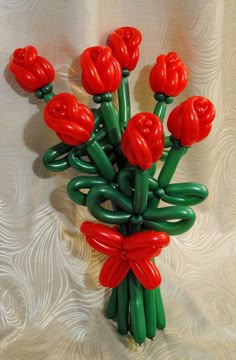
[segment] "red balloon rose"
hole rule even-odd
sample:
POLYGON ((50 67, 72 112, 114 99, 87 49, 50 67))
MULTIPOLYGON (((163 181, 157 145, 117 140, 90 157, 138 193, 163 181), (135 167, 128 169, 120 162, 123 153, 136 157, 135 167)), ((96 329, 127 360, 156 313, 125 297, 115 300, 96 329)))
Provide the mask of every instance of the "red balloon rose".
POLYGON ((157 161, 161 157, 164 145, 163 125, 160 120, 156 115, 147 112, 143 112, 135 115, 129 121, 127 127, 122 136, 121 145, 122 151, 128 160, 131 165, 138 166, 142 169, 145 170, 151 167, 153 163, 157 161))
POLYGON ((33 92, 37 90, 46 85, 54 80, 55 74, 54 70, 51 64, 47 60, 40 56, 38 56, 37 50, 32 46, 28 46, 24 48, 19 48, 14 51, 12 60, 9 65, 9 69, 15 76, 16 80, 21 87, 25 90, 29 92, 33 92))
POLYGON ((206 138, 211 131, 212 123, 215 117, 215 110, 214 106, 211 101, 206 98, 199 96, 192 96, 172 110, 169 116, 167 123, 168 128, 174 138, 180 141, 181 145, 187 147, 206 138))
POLYGON ((82 82, 85 89, 88 93, 92 95, 101 94, 105 92, 113 92, 117 90, 120 84, 122 78, 122 74, 120 65, 116 58, 112 54, 111 49, 107 46, 95 46, 86 49, 81 55, 80 59, 82 70, 82 82))
POLYGON ((131 27, 123 27, 116 30, 110 34, 107 41, 107 45, 111 48, 114 56, 119 62, 122 68, 126 69, 130 71, 136 67, 139 57, 139 49, 138 47, 141 42, 142 38, 140 31, 135 28, 131 27))
POLYGON ((175 96, 179 95, 183 91, 187 84, 188 78, 188 71, 186 66, 178 56, 175 52, 171 52, 166 55, 159 55, 156 60, 156 63, 151 70, 149 78, 150 88, 156 93, 163 93, 167 96, 175 96))
POLYGON ((89 140, 94 126, 94 118, 92 113, 88 107, 84 105, 79 103, 76 98, 72 94, 66 93, 60 93, 51 99, 46 106, 44 112, 44 119, 46 123, 51 129, 55 131, 58 137, 65 143, 71 145, 77 146, 89 140))

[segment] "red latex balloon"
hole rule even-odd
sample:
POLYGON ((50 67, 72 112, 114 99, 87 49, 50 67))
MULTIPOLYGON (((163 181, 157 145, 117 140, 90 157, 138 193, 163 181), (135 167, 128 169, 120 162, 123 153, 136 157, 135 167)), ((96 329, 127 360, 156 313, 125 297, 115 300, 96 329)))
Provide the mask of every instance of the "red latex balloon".
POLYGON ((94 126, 94 118, 92 113, 88 107, 84 105, 79 103, 76 98, 72 94, 66 93, 60 93, 52 98, 47 104, 44 111, 44 119, 49 128, 55 131, 58 137, 65 143, 71 145, 77 146, 89 140, 94 126))
POLYGON ((82 82, 85 89, 88 93, 92 95, 101 94, 105 92, 113 92, 117 90, 120 84, 122 78, 122 74, 120 65, 116 58, 112 54, 111 49, 107 46, 96 46, 85 49, 81 55, 80 60, 82 71, 82 82))
POLYGON ((157 287, 161 284, 161 276, 159 272, 159 271, 154 263, 151 259, 143 259, 145 260, 140 260, 131 263, 131 269, 134 274, 143 286, 149 290, 151 290, 157 287))
POLYGON ((169 237, 166 233, 158 232, 151 230, 147 230, 149 231, 144 231, 136 233, 127 237, 123 244, 124 250, 128 255, 130 260, 136 260, 143 259, 145 255, 148 259, 150 257, 157 256, 161 252, 161 248, 167 246, 170 241, 169 237), (154 249, 156 249, 157 254, 154 255, 154 249), (149 245, 147 248, 147 241, 149 245))
POLYGON ((178 95, 183 91, 187 84, 188 78, 188 71, 186 66, 178 56, 175 52, 171 52, 166 55, 159 55, 156 60, 156 63, 151 70, 149 78, 150 88, 156 93, 163 93, 167 96, 172 96, 174 97, 178 95))
POLYGON ((195 143, 200 141, 207 137, 211 130, 212 124, 215 117, 215 110, 214 106, 211 101, 206 98, 199 96, 192 96, 172 110, 169 116, 167 123, 168 128, 174 138, 180 141, 181 145, 188 147, 195 143))
POLYGON ((160 120, 156 115, 147 112, 143 112, 135 115, 129 121, 127 127, 122 136, 121 145, 122 151, 131 165, 135 166, 139 166, 141 169, 145 170, 151 167, 153 163, 157 161, 161 156, 163 149, 164 145, 163 126, 160 120))
POLYGON ((112 50, 113 55, 119 62, 122 68, 132 71, 136 67, 139 57, 139 47, 138 47, 142 40, 142 36, 139 30, 135 28, 131 27, 124 27, 117 29, 108 36, 107 44, 112 50))
POLYGON ((160 285, 161 279, 159 272, 151 258, 160 254, 162 247, 167 246, 170 240, 168 234, 161 232, 157 232, 152 230, 140 232, 124 238, 116 229, 107 226, 86 221, 81 226, 81 232, 85 235, 88 242, 93 248, 109 257, 105 262, 100 273, 99 279, 102 286, 117 287, 131 269, 135 275, 144 287, 151 290, 160 285))
POLYGON ((55 74, 54 70, 51 64, 47 60, 40 56, 38 56, 37 50, 32 46, 28 46, 24 48, 19 48, 14 51, 12 59, 9 65, 9 69, 15 76, 16 80, 21 87, 25 90, 29 92, 33 92, 37 90, 46 85, 54 80, 55 74))
POLYGON ((105 287, 108 287, 113 288, 118 286, 123 280, 127 274, 130 269, 130 265, 129 265, 128 261, 124 261, 121 257, 109 257, 105 262, 101 270, 99 277, 100 284, 105 287))

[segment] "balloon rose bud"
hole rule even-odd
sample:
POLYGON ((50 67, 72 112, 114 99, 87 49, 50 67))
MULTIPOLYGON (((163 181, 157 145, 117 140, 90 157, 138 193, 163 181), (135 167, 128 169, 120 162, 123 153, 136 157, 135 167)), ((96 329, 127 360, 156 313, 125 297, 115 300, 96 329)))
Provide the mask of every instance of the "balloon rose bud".
POLYGON ((65 143, 71 145, 77 146, 89 140, 94 126, 94 120, 93 115, 89 108, 84 105, 79 103, 76 98, 72 94, 66 93, 60 93, 52 98, 48 103, 45 108, 44 113, 44 119, 49 128, 55 131, 58 137, 65 143))
POLYGON ((151 70, 149 78, 150 88, 156 93, 162 93, 168 96, 172 96, 174 97, 178 95, 183 91, 187 84, 188 78, 188 72, 187 67, 178 56, 175 52, 171 52, 166 55, 159 55, 156 60, 156 63, 151 70))
POLYGON ((112 54, 112 50, 107 46, 95 46, 86 49, 81 55, 80 60, 82 71, 82 81, 84 88, 89 94, 93 95, 102 94, 105 92, 113 92, 117 90, 120 84, 122 78, 122 74, 120 65, 116 58, 112 54))
POLYGON ((214 106, 211 101, 206 98, 199 96, 192 96, 182 103, 175 108, 173 110, 170 114, 167 122, 167 126, 172 135, 175 139, 179 140, 182 146, 189 147, 195 143, 200 141, 207 137, 211 130, 212 124, 215 117, 215 110, 214 106))
POLYGON ((32 46, 28 46, 24 48, 19 48, 14 51, 12 59, 9 65, 9 69, 15 76, 16 80, 21 87, 25 90, 29 92, 33 92, 48 84, 54 80, 55 74, 54 70, 51 64, 47 60, 40 56, 38 56, 37 50, 32 46))
POLYGON ((139 57, 139 49, 138 47, 141 42, 142 38, 140 31, 135 28, 131 27, 123 27, 116 30, 110 34, 107 41, 107 45, 112 49, 113 56, 118 60, 122 68, 131 71, 136 67, 139 57))
POLYGON ((121 145, 122 151, 127 159, 131 165, 135 166, 139 166, 143 170, 149 169, 152 165, 155 162, 161 157, 164 145, 163 125, 160 120, 156 115, 147 112, 143 112, 135 115, 129 121, 127 127, 122 136, 121 145))

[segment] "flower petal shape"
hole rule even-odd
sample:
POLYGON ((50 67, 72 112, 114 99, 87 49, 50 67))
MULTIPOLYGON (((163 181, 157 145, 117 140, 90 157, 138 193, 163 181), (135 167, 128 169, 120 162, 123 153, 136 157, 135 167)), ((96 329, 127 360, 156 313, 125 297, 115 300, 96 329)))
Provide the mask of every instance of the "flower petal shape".
POLYGON ((122 76, 121 67, 119 63, 116 58, 112 54, 112 50, 107 46, 96 46, 85 49, 81 55, 80 60, 82 71, 82 82, 85 90, 91 95, 102 94, 105 92, 113 92, 117 90, 121 82, 122 76))
POLYGON ((93 130, 94 124, 94 118, 92 113, 88 107, 78 102, 75 96, 71 94, 67 93, 60 93, 52 98, 47 104, 44 111, 44 119, 47 126, 54 130, 59 138, 65 143, 71 145, 77 146, 89 140, 91 136, 93 130))
POLYGON ((197 142, 201 141, 208 136, 211 130, 212 124, 215 117, 215 110, 214 106, 211 101, 206 98, 199 96, 192 96, 173 109, 169 116, 167 123, 168 130, 169 130, 174 138, 180 141, 181 145, 188 147, 192 145, 197 142))
POLYGON ((132 117, 129 121, 127 127, 122 136, 121 145, 122 151, 131 165, 135 166, 139 166, 142 170, 146 170, 150 168, 154 162, 155 162, 161 157, 164 145, 163 126, 159 118, 155 115, 151 113, 146 112, 142 112, 132 117))
POLYGON ((119 62, 122 68, 131 71, 136 67, 139 57, 139 47, 138 47, 142 40, 142 36, 139 30, 135 28, 131 27, 124 27, 117 29, 108 36, 107 44, 112 50, 113 55, 119 62))
POLYGON ((149 81, 151 89, 156 93, 163 93, 167 96, 175 96, 179 95, 183 91, 187 84, 188 78, 188 70, 186 66, 175 52, 171 52, 166 55, 162 54, 157 57, 156 62, 150 72, 149 81))
POLYGON ((29 92, 33 92, 48 84, 54 80, 55 74, 54 70, 51 64, 44 58, 38 55, 37 49, 31 45, 24 48, 19 48, 14 51, 12 58, 9 65, 9 69, 15 76, 16 80, 21 87, 25 90, 29 92))

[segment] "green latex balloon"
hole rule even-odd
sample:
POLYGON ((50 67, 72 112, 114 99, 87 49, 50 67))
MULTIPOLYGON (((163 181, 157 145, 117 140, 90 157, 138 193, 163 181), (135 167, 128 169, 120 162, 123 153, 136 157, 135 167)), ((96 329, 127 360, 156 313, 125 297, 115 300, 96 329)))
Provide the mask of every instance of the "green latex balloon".
POLYGON ((167 186, 164 190, 166 195, 164 196, 162 200, 170 204, 176 205, 180 205, 191 206, 196 205, 200 203, 206 199, 208 195, 208 190, 204 185, 193 182, 189 182, 187 183, 171 184, 167 186))
POLYGON ((73 201, 80 205, 85 206, 87 205, 87 197, 88 195, 81 190, 91 190, 91 188, 95 188, 97 186, 102 185, 107 183, 105 179, 101 177, 97 176, 89 177, 91 176, 80 176, 78 177, 73 179, 69 182, 67 186, 67 190, 68 194, 73 201))
POLYGON ((145 314, 146 332, 146 336, 151 339, 155 338, 156 332, 156 311, 155 294, 155 290, 148 290, 144 288, 143 289, 143 295, 145 314))
POLYGON ((111 294, 106 311, 106 314, 109 319, 113 319, 116 316, 117 312, 117 302, 118 286, 117 288, 113 288, 111 294))
POLYGON ((69 153, 73 146, 62 143, 59 143, 46 151, 43 157, 43 163, 45 167, 49 170, 54 172, 58 172, 63 171, 71 167, 69 160, 69 153))
POLYGON ((136 169, 134 175, 134 195, 133 202, 134 210, 136 214, 140 214, 143 213, 147 206, 148 192, 148 183, 149 175, 148 171, 142 171, 138 169, 136 169))
POLYGON ((129 277, 129 281, 130 303, 130 318, 132 326, 132 333, 135 340, 138 344, 142 344, 145 340, 146 336, 146 326, 145 315, 143 295, 143 288, 139 281, 136 278, 130 270, 129 277))
POLYGON ((124 335, 128 333, 129 325, 129 287, 128 278, 127 275, 118 287, 118 301, 117 305, 118 315, 118 330, 120 334, 124 335))
POLYGON ((98 174, 99 172, 97 168, 94 163, 88 160, 82 159, 82 157, 86 156, 86 150, 85 148, 75 147, 69 154, 68 160, 71 166, 75 169, 83 173, 90 174, 98 174))
POLYGON ((158 287, 154 290, 155 294, 156 314, 156 325, 157 329, 161 329, 162 330, 164 329, 166 325, 166 321, 164 308, 162 299, 160 287, 158 287))
POLYGON ((119 112, 119 122, 122 133, 124 131, 131 116, 130 99, 129 89, 128 78, 123 76, 122 79, 121 83, 118 89, 119 112))
POLYGON ((116 181, 117 181, 118 187, 122 192, 122 193, 131 198, 133 195, 133 188, 134 172, 134 168, 130 167, 125 168, 118 173, 116 181))
POLYGON ((168 207, 156 209, 148 208, 144 211, 143 215, 144 221, 143 223, 146 228, 151 229, 156 231, 160 231, 168 233, 170 235, 178 235, 183 233, 190 229, 193 225, 195 221, 196 217, 194 211, 190 208, 186 206, 172 206, 168 207))
POLYGON ((115 172, 113 168, 112 164, 115 160, 115 154, 111 152, 112 148, 109 144, 104 144, 100 145, 95 139, 89 143, 89 142, 74 148, 69 155, 69 161, 72 167, 81 172, 89 174, 100 174, 108 181, 112 181, 115 177, 115 172), (87 155, 91 159, 84 160, 87 155), (109 152, 108 156, 105 151, 109 152))
POLYGON ((132 203, 129 198, 128 198, 120 192, 112 187, 108 185, 102 185, 92 188, 88 195, 87 200, 87 206, 92 215, 101 221, 108 223, 114 224, 118 224, 127 223, 134 211, 132 203), (110 210, 103 207, 102 208, 101 204, 108 200, 112 201, 119 210, 115 211, 110 210))
POLYGON ((208 195, 208 189, 204 185, 197 183, 193 182, 174 184, 170 184, 163 188, 160 187, 158 181, 150 176, 148 182, 148 197, 149 201, 156 198, 157 199, 173 205, 178 205, 191 206, 196 205, 200 203, 206 199, 208 195))
POLYGON ((131 198, 133 202, 134 210, 135 214, 139 214, 143 212, 147 205, 148 194, 149 178, 149 171, 143 171, 137 167, 132 167, 130 166, 122 170, 118 174, 117 179, 117 183, 122 192, 127 196, 131 198))

